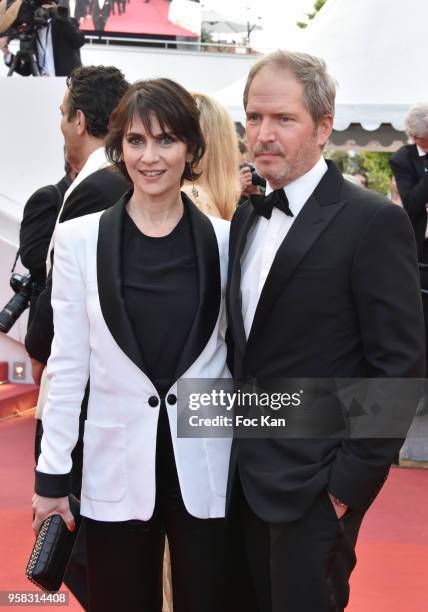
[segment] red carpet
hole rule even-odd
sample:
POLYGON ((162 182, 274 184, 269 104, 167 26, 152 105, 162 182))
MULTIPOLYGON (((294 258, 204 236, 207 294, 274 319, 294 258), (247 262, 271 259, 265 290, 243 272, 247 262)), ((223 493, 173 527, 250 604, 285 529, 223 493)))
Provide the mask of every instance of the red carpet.
MULTIPOLYGON (((111 14, 107 21, 105 28, 105 32, 119 32, 137 34, 162 35, 167 36, 189 36, 196 39, 196 35, 188 30, 173 24, 168 20, 169 3, 168 0, 151 0, 147 3, 142 0, 131 0, 131 2, 126 4, 126 10, 125 14, 119 15, 117 5, 115 2, 115 15, 111 14)), ((91 15, 87 16, 85 20, 80 26, 82 30, 89 31, 93 31, 94 27, 91 15)))
POLYGON ((357 548, 358 563, 351 580, 351 602, 347 609, 350 612, 427 612, 428 608, 427 582, 428 578, 428 470, 397 468, 393 468, 389 477, 379 496, 364 521, 357 548))
MULTIPOLYGON (((358 545, 358 564, 351 581, 351 602, 347 612, 428 612, 427 582, 428 566, 428 470, 408 469, 393 469, 387 482, 364 522, 358 545)), ((33 542, 33 536, 31 528, 31 502, 33 482, 33 459, 32 455, 34 422, 31 415, 0 422, 0 590, 35 590, 24 576, 25 567, 33 542)), ((82 609, 72 596, 67 611, 72 612, 82 609)), ((17 610, 28 611, 28 607, 13 607, 17 610)), ((38 607, 39 610, 52 610, 52 607, 38 607)))
MULTIPOLYGON (((31 501, 34 481, 33 472, 34 465, 33 456, 34 415, 29 415, 0 422, 0 549, 0 591, 36 591, 42 593, 25 578, 25 569, 34 541, 34 537, 31 526, 32 520, 31 501)), ((69 612, 76 612, 83 609, 71 595, 69 605, 65 609, 69 612)), ((57 608, 49 606, 37 606, 37 610, 51 611, 57 608)), ((13 610, 20 610, 28 612, 29 606, 13 606, 13 610)))
POLYGON ((33 384, 23 384, 5 383, 0 385, 0 419, 14 415, 18 415, 35 406, 37 401, 39 387, 33 384))

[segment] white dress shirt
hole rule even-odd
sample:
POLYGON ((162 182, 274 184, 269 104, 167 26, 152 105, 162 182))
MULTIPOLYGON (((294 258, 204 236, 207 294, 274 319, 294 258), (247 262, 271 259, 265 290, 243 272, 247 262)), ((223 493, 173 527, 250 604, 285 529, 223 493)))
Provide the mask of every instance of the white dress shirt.
POLYGON ((417 145, 416 145, 419 157, 422 157, 426 155, 426 153, 422 148, 417 145))
POLYGON ((37 30, 36 39, 39 69, 41 76, 55 76, 55 68, 53 52, 52 33, 52 19, 50 19, 47 25, 37 30))
MULTIPOLYGON (((322 155, 311 170, 283 188, 288 199, 289 206, 294 216, 289 216, 274 206, 271 218, 267 219, 261 216, 256 221, 248 234, 246 246, 241 257, 241 286, 242 310, 245 332, 248 339, 259 299, 277 251, 299 213, 327 170, 327 165, 322 155)), ((266 195, 273 191, 267 183, 266 195)))

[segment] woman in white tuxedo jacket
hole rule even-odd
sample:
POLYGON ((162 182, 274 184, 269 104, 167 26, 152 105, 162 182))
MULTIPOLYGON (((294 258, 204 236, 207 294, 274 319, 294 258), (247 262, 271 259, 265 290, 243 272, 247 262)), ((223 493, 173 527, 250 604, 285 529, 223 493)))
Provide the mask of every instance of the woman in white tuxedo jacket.
POLYGON ((129 89, 111 117, 111 129, 106 148, 112 162, 133 182, 133 188, 113 208, 61 224, 56 235, 52 298, 55 333, 48 369, 50 391, 43 417, 44 437, 36 473, 34 529, 37 533, 43 520, 51 514, 60 513, 70 529, 74 527, 67 496, 70 491, 71 453, 78 436, 79 414, 86 383, 90 377, 90 393, 85 428, 81 512, 86 521, 87 538, 89 611, 159 612, 162 604, 162 561, 165 532, 170 544, 175 612, 222 612, 227 609, 226 594, 224 514, 230 439, 177 438, 177 382, 184 378, 227 378, 223 296, 226 282, 229 223, 203 215, 180 190, 183 179, 192 177, 192 171, 206 148, 199 125, 197 107, 191 95, 179 85, 165 78, 138 82, 129 89))

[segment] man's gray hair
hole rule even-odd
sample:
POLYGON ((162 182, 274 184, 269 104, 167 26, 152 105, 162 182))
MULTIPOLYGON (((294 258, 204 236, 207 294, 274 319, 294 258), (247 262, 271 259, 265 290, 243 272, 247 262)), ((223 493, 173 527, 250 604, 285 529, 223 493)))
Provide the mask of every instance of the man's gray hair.
POLYGON ((405 117, 405 132, 410 137, 415 136, 420 137, 424 137, 428 136, 428 102, 418 102, 411 106, 405 117))
POLYGON ((267 67, 277 70, 290 70, 298 82, 302 83, 304 90, 303 101, 305 106, 311 115, 316 126, 320 119, 326 115, 334 116, 335 106, 336 84, 333 78, 328 74, 326 63, 320 58, 304 53, 278 50, 263 57, 251 67, 247 80, 243 98, 245 110, 247 106, 249 90, 253 80, 260 70, 267 67))

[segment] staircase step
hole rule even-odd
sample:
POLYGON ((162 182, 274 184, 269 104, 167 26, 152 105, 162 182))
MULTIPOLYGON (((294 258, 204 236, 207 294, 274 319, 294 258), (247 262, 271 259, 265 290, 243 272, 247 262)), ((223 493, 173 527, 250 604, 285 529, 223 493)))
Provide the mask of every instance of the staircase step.
POLYGON ((14 416, 19 416, 36 405, 39 388, 37 385, 31 384, 23 384, 5 383, 0 385, 0 420, 14 416))

